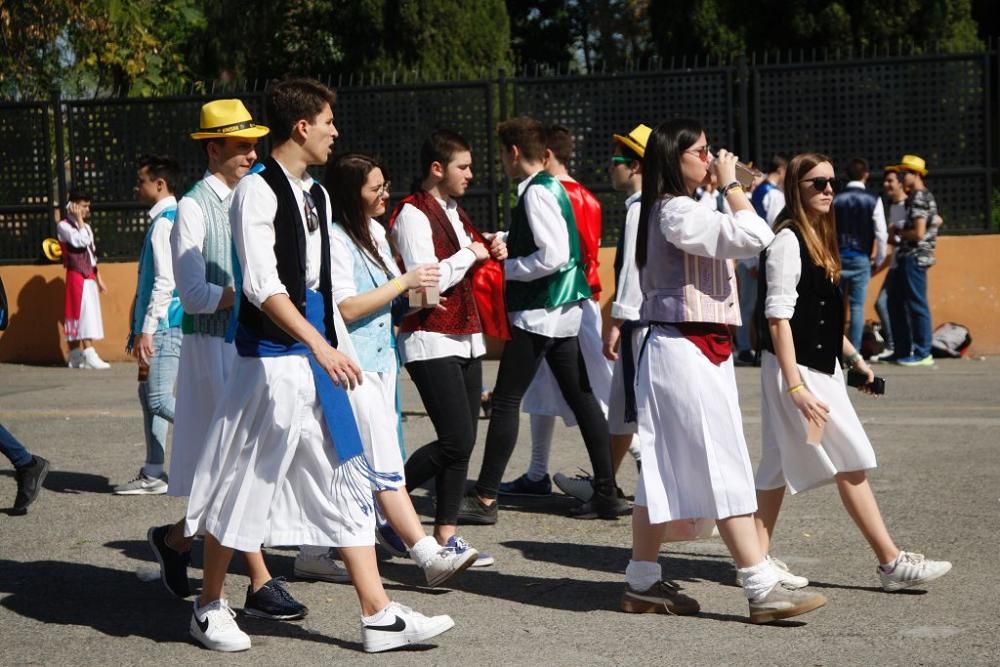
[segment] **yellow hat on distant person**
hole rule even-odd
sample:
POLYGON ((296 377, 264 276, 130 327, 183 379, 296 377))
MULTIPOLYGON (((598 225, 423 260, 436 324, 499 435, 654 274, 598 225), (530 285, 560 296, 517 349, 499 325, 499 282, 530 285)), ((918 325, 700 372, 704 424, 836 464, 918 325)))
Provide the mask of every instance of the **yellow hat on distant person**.
POLYGON ((200 130, 191 134, 191 138, 197 140, 232 137, 243 138, 259 138, 269 134, 269 128, 261 125, 255 125, 249 112, 241 100, 237 99, 222 99, 209 102, 202 106, 200 117, 200 130))
POLYGON ((625 136, 614 134, 613 139, 622 145, 626 147, 641 157, 644 157, 645 148, 652 129, 644 124, 639 124, 625 136))
POLYGON ((917 155, 909 155, 904 155, 900 163, 891 167, 886 167, 886 170, 914 172, 922 176, 926 176, 928 172, 925 160, 917 155))
POLYGON ((45 238, 42 243, 42 248, 44 256, 49 260, 53 262, 57 262, 61 261, 62 255, 62 249, 58 241, 53 238, 45 238))

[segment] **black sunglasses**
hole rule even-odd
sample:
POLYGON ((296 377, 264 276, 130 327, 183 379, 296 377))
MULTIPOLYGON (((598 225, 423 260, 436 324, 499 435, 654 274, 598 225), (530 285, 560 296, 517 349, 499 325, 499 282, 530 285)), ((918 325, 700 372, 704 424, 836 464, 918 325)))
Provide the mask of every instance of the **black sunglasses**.
POLYGON ((803 183, 810 182, 817 192, 824 192, 828 185, 832 190, 835 179, 830 177, 814 177, 816 178, 806 179, 799 181, 803 183))
POLYGON ((304 216, 307 226, 308 231, 311 233, 316 231, 319 227, 319 215, 313 198, 309 192, 303 190, 304 200, 304 216))

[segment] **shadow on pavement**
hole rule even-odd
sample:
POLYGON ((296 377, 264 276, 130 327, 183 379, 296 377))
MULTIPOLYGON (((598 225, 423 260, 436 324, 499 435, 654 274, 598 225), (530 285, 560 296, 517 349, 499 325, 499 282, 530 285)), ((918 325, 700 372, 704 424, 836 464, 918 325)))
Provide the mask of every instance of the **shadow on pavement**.
MULTIPOLYGON (((89 492, 98 493, 110 492, 112 486, 109 479, 104 476, 72 471, 62 471, 54 469, 50 469, 43 484, 44 489, 51 492, 76 494, 89 492)), ((0 470, 0 476, 14 477, 14 470, 0 470)))

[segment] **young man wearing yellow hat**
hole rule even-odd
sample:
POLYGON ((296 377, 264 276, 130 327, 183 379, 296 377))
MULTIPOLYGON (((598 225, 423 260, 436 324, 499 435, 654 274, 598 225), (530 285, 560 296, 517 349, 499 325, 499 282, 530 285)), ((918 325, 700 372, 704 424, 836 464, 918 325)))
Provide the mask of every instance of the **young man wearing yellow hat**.
POLYGON ((934 195, 925 187, 924 178, 928 173, 925 160, 915 155, 905 155, 895 169, 902 176, 904 188, 907 192, 907 219, 902 229, 897 232, 894 270, 889 274, 887 287, 889 311, 894 339, 894 356, 887 360, 905 366, 929 366, 935 364, 931 354, 932 332, 931 314, 927 294, 927 271, 935 262, 935 251, 938 232, 938 212, 934 195))

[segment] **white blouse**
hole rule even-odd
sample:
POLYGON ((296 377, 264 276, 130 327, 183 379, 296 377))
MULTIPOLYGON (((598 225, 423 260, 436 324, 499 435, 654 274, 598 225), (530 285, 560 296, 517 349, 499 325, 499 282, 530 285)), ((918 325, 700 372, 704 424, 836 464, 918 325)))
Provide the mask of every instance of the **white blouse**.
POLYGON ((767 289, 764 310, 765 317, 790 320, 794 313, 794 309, 797 299, 797 286, 801 275, 802 267, 799 243, 794 233, 789 227, 780 231, 767 249, 766 258, 767 289))

